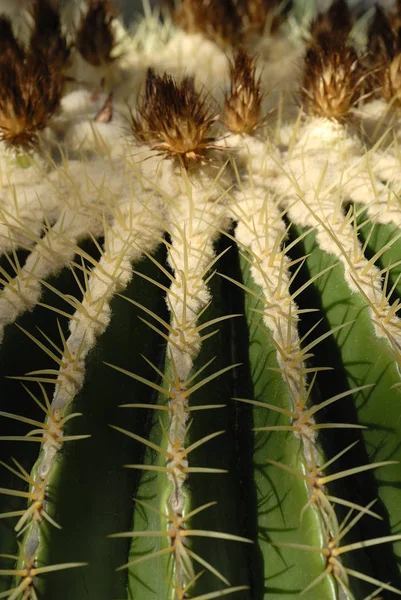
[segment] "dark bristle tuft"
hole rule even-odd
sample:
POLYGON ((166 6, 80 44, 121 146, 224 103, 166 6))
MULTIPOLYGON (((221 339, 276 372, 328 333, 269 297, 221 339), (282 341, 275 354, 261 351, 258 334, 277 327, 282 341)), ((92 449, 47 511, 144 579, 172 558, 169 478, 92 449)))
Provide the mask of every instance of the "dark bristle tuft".
POLYGON ((115 36, 112 26, 112 22, 116 17, 111 0, 89 0, 87 13, 83 16, 77 32, 76 41, 77 48, 85 60, 93 66, 98 66, 112 62, 113 58, 112 53, 116 43, 115 36))
POLYGON ((374 17, 368 31, 368 50, 374 58, 375 62, 390 60, 394 57, 395 44, 394 35, 388 18, 382 9, 377 6, 376 8, 374 17))
POLYGON ((396 13, 386 15, 380 7, 376 7, 375 14, 370 26, 368 34, 368 63, 373 73, 371 80, 371 87, 379 90, 382 97, 387 101, 396 101, 399 105, 401 102, 401 15, 400 13, 401 5, 399 2, 396 13))
MULTIPOLYGON (((261 35, 264 31, 268 21, 270 34, 275 32, 279 28, 292 4, 292 0, 182 0, 179 11, 175 15, 175 22, 190 34, 201 33, 222 47, 241 45, 245 39, 256 34, 261 35)), ((165 0, 165 3, 174 14, 174 3, 169 0, 165 0)))
POLYGON ((395 4, 395 10, 390 12, 388 16, 391 27, 395 34, 401 27, 401 0, 397 0, 395 4))
POLYGON ((1 57, 4 61, 6 54, 10 61, 21 62, 24 58, 24 51, 18 43, 15 37, 12 29, 11 22, 5 17, 0 17, 0 61, 1 57))
POLYGON ((28 58, 27 63, 20 65, 0 64, 0 139, 11 147, 23 147, 27 148, 35 146, 38 141, 38 133, 46 127, 50 118, 59 107, 64 86, 64 79, 53 72, 49 71, 47 64, 36 59, 32 61, 28 58))
POLYGON ((308 114, 342 121, 350 116, 350 111, 364 94, 363 82, 366 76, 360 60, 355 50, 333 34, 321 33, 319 37, 319 44, 313 44, 308 48, 305 58, 304 70, 301 88, 301 93, 304 109, 308 114))
POLYGON ((138 108, 138 117, 132 116, 132 132, 137 141, 147 144, 153 149, 169 157, 180 157, 185 167, 192 161, 204 162, 207 151, 214 147, 215 137, 210 135, 210 130, 218 117, 207 103, 205 98, 196 92, 193 77, 186 77, 178 84, 170 75, 164 74, 160 76, 156 75, 153 70, 149 68, 146 81, 145 92, 138 108))
POLYGON ((34 26, 31 37, 30 44, 30 50, 33 55, 43 55, 46 61, 56 69, 63 69, 67 66, 70 55, 70 50, 65 37, 62 32, 59 12, 49 0, 35 0, 32 6, 32 13, 34 21, 34 26))
POLYGON ((237 42, 242 36, 242 24, 240 16, 236 8, 234 0, 183 0, 181 8, 176 16, 176 22, 189 34, 202 33, 207 37, 223 47, 237 42))
POLYGON ((263 95, 261 91, 261 79, 256 77, 256 62, 255 57, 250 56, 245 49, 239 48, 235 55, 234 60, 230 66, 230 93, 226 95, 224 114, 224 122, 228 129, 235 134, 251 133, 261 124, 261 106, 263 95))
POLYGON ((52 11, 49 5, 41 0, 34 4, 34 13, 37 17, 30 44, 26 52, 15 38, 9 20, 0 17, 0 140, 5 142, 8 146, 30 148, 38 143, 38 133, 46 127, 50 118, 59 107, 64 87, 65 80, 62 71, 69 53, 59 29, 46 30, 59 24, 58 15, 52 11), (39 6, 44 7, 44 13, 38 17, 39 6))
POLYGON ((311 36, 314 43, 320 43, 320 37, 329 34, 335 34, 345 39, 348 35, 353 25, 352 15, 346 0, 335 0, 328 10, 319 14, 311 25, 311 36))

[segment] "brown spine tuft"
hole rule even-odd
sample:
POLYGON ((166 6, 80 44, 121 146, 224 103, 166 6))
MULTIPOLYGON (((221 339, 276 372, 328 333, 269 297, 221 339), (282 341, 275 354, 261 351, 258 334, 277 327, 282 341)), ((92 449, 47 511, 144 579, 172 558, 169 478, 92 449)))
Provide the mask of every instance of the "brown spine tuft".
POLYGON ((234 60, 230 66, 230 93, 226 95, 224 114, 224 120, 225 124, 230 131, 236 134, 250 134, 260 125, 262 121, 260 117, 263 95, 261 91, 261 79, 256 77, 256 62, 255 57, 249 55, 245 49, 239 48, 235 55, 234 60))
POLYGON ((41 51, 35 49, 35 43, 25 52, 20 46, 13 35, 9 21, 3 17, 0 22, 0 139, 10 146, 15 147, 20 146, 29 148, 37 144, 38 138, 38 132, 45 128, 50 118, 59 107, 64 87, 64 78, 61 71, 55 67, 55 60, 49 64, 47 60, 48 56, 46 47, 41 51))
MULTIPOLYGON (((287 12, 291 6, 293 0, 182 0, 179 11, 175 13, 175 22, 190 34, 201 33, 222 47, 237 46, 242 43, 245 37, 255 34, 259 35, 264 32, 269 15, 271 16, 269 29, 272 34, 280 27, 287 12)), ((174 13, 174 0, 164 0, 164 4, 174 13)))
POLYGON ((305 111, 309 114, 338 120, 342 120, 348 117, 352 108, 364 94, 363 84, 365 75, 361 62, 353 48, 346 45, 345 41, 333 34, 321 34, 319 36, 319 44, 312 44, 308 49, 305 57, 303 77, 301 87, 301 95, 305 111))
POLYGON ((59 12, 51 3, 49 0, 35 0, 32 6, 32 13, 34 21, 34 26, 31 37, 30 44, 30 50, 32 54, 37 56, 41 55, 54 69, 63 69, 67 66, 70 55, 70 49, 62 32, 59 12))
POLYGON ((112 26, 112 22, 116 17, 112 4, 109 0, 89 0, 87 13, 82 19, 77 32, 76 41, 77 48, 85 60, 93 66, 98 66, 112 62, 113 58, 111 55, 116 42, 114 32, 112 26))
POLYGON ((397 104, 401 104, 401 3, 398 3, 396 12, 388 16, 384 12, 381 8, 376 7, 376 12, 369 29, 368 36, 369 65, 374 73, 372 77, 371 85, 379 90, 382 97, 387 101, 396 100, 397 104))
POLYGON ((189 34, 202 33, 207 37, 223 47, 228 45, 237 43, 242 36, 242 24, 240 16, 236 8, 234 0, 183 0, 182 5, 175 18, 176 22, 189 34))
POLYGON ((0 59, 6 60, 6 55, 11 62, 20 62, 24 60, 25 52, 20 46, 15 38, 11 25, 10 21, 5 17, 0 17, 0 59))
POLYGON ((344 39, 346 39, 352 27, 353 23, 351 12, 348 5, 347 0, 335 0, 328 10, 319 14, 312 24, 310 30, 313 43, 320 44, 320 36, 324 37, 328 34, 334 34, 344 39))
POLYGON ((376 7, 375 14, 368 31, 368 50, 372 56, 376 61, 384 63, 390 61, 394 57, 395 49, 395 37, 389 19, 381 8, 376 7))
POLYGON ((401 27, 401 0, 397 0, 395 4, 395 10, 389 13, 389 20, 394 33, 397 34, 398 31, 401 27))
POLYGON ((210 130, 218 117, 207 103, 205 98, 196 92, 193 77, 185 77, 180 84, 176 83, 172 77, 166 74, 158 76, 149 68, 146 83, 145 92, 139 104, 138 117, 132 116, 131 126, 133 135, 139 142, 148 144, 152 149, 157 150, 168 157, 177 157, 181 158, 186 168, 192 161, 204 162, 206 153, 209 149, 214 148, 215 137, 210 135, 210 130))

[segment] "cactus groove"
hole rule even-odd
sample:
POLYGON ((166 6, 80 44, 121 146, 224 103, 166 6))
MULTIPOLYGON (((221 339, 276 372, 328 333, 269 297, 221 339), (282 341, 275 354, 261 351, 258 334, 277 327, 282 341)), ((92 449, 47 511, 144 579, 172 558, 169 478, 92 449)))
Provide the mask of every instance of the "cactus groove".
POLYGON ((401 206, 401 1, 387 11, 376 7, 363 16, 337 0, 323 13, 310 0, 178 0, 154 9, 144 0, 144 14, 126 28, 113 0, 85 0, 59 8, 50 0, 33 0, 22 7, 0 3, 0 600, 212 600, 227 597, 243 600, 380 600, 401 596, 401 408, 401 206))

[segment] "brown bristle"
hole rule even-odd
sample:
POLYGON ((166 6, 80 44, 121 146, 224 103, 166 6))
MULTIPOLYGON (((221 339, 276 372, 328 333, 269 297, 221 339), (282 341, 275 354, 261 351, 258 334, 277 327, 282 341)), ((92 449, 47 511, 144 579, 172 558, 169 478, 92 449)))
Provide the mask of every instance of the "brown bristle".
POLYGON ((60 70, 54 68, 53 64, 48 64, 45 52, 34 52, 31 47, 25 52, 21 48, 13 35, 9 22, 4 18, 0 18, 0 32, 1 38, 0 51, 0 139, 10 146, 32 147, 38 142, 38 132, 44 129, 48 123, 49 119, 59 107, 64 85, 64 78, 60 70))
POLYGON ((107 98, 104 104, 98 112, 95 117, 94 121, 102 123, 108 123, 112 120, 113 116, 113 104, 112 106, 113 95, 114 94, 110 93, 107 98))
POLYGON ((245 49, 240 48, 236 53, 233 61, 230 66, 230 93, 226 95, 224 114, 224 120, 225 124, 230 131, 236 134, 250 134, 261 124, 261 105, 263 97, 260 78, 256 78, 256 65, 255 57, 250 56, 245 49))
POLYGON ((381 95, 385 100, 390 101, 395 99, 397 103, 401 103, 401 22, 398 28, 395 27, 395 22, 390 20, 380 7, 376 7, 376 12, 369 29, 368 36, 369 65, 374 73, 372 77, 372 85, 379 89, 381 95))
POLYGON ((85 60, 93 66, 98 66, 109 63, 113 60, 112 53, 116 43, 115 36, 112 26, 112 22, 116 17, 112 4, 109 0, 89 0, 87 13, 82 19, 77 32, 76 41, 77 48, 85 60))
POLYGON ((223 47, 236 42, 242 35, 242 25, 240 16, 236 8, 234 0, 183 0, 182 5, 175 18, 176 22, 189 34, 202 33, 207 37, 223 47))
POLYGON ((321 35, 325 36, 327 34, 335 34, 345 38, 348 36, 353 24, 351 12, 348 5, 347 0, 335 0, 328 10, 319 14, 316 19, 312 22, 310 30, 312 39, 312 43, 319 43, 320 37, 321 35))
POLYGON ((395 10, 389 13, 389 21, 392 29, 394 33, 398 33, 397 32, 401 27, 401 0, 397 0, 395 4, 395 10))
POLYGON ((185 167, 192 161, 204 162, 207 150, 215 147, 213 143, 215 139, 210 133, 211 128, 218 118, 202 96, 196 92, 193 77, 186 77, 178 85, 172 77, 166 74, 158 76, 149 68, 146 82, 145 93, 139 105, 137 119, 132 115, 132 133, 139 142, 148 144, 152 148, 169 157, 177 157, 181 158, 185 167))
POLYGON ((56 69, 62 69, 67 66, 70 55, 70 50, 65 37, 62 33, 59 11, 53 6, 49 0, 34 0, 32 7, 32 13, 34 21, 34 26, 31 37, 30 44, 30 49, 33 55, 40 55, 44 56, 45 60, 56 69))
POLYGON ((339 120, 347 119, 352 108, 364 94, 363 85, 365 74, 355 50, 351 47, 346 45, 345 41, 335 35, 321 34, 319 38, 319 44, 314 44, 309 47, 306 53, 301 91, 304 109, 309 114, 339 120))
POLYGON ((241 43, 248 36, 254 34, 263 34, 270 14, 269 30, 272 34, 279 28, 283 21, 286 13, 291 6, 293 0, 182 0, 179 11, 175 13, 173 0, 164 0, 164 4, 175 14, 175 21, 189 34, 201 33, 224 48, 229 45, 236 46, 241 43))
POLYGON ((25 55, 24 50, 20 46, 15 38, 11 25, 10 21, 5 17, 0 17, 0 55, 4 60, 6 53, 12 62, 19 62, 23 61, 25 55))
POLYGON ((393 58, 395 50, 395 38, 389 19, 381 8, 377 7, 376 8, 375 14, 368 31, 368 50, 375 62, 387 62, 393 58))

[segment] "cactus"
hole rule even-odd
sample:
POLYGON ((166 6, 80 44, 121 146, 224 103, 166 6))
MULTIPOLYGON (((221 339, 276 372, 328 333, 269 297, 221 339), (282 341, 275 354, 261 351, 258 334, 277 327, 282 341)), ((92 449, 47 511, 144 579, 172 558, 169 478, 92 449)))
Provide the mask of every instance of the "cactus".
POLYGON ((144 3, 145 15, 126 31, 111 0, 90 0, 59 11, 50 0, 34 0, 27 9, 0 16, 0 384, 0 598, 11 600, 139 599, 144 600, 281 599, 302 596, 311 600, 366 600, 401 596, 400 549, 401 461, 401 340, 398 310, 401 291, 400 116, 401 1, 388 13, 378 7, 358 19, 343 0, 337 0, 322 14, 307 0, 290 3, 259 0, 183 0, 153 11, 144 3))

